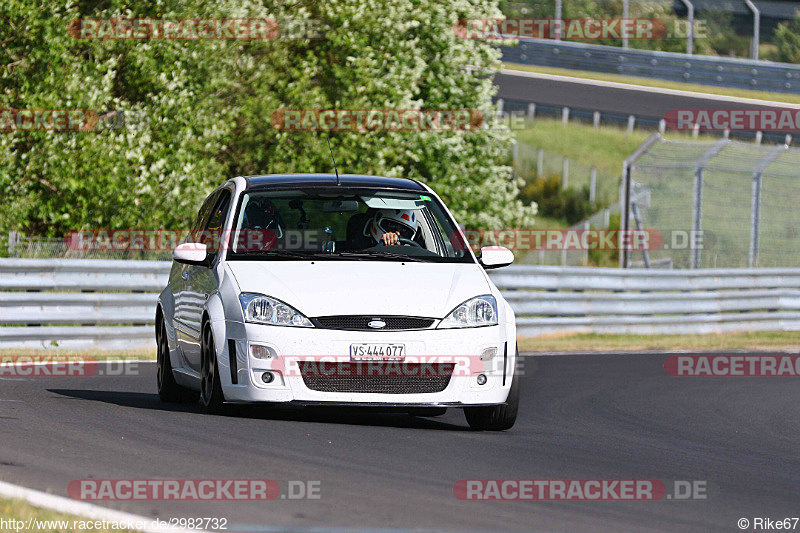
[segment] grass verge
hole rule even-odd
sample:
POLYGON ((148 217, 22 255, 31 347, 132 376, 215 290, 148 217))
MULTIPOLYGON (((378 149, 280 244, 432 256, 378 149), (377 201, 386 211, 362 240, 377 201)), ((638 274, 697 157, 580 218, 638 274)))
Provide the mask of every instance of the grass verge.
POLYGON ((566 76, 585 79, 631 84, 657 88, 688 91, 706 94, 744 98, 796 104, 800 103, 800 95, 712 86, 692 83, 686 83, 633 76, 586 71, 510 63, 504 63, 504 68, 512 70, 566 76))
POLYGON ((615 351, 660 350, 744 350, 763 351, 768 350, 791 351, 800 351, 800 331, 767 331, 763 332, 742 332, 722 334, 692 335, 627 335, 605 334, 585 334, 523 338, 518 339, 519 349, 523 352, 592 352, 615 351))
POLYGON ((4 356, 8 357, 31 356, 41 357, 54 356, 90 357, 98 361, 113 360, 156 360, 156 348, 151 349, 127 350, 108 351, 100 350, 77 350, 65 349, 61 350, 25 349, 0 349, 0 357, 4 356))
MULTIPOLYGON (((616 176, 621 175, 623 161, 635 151, 653 132, 651 131, 635 130, 629 134, 625 128, 606 125, 602 125, 595 129, 592 125, 574 121, 564 124, 561 120, 552 118, 538 118, 533 121, 526 121, 524 129, 516 130, 515 136, 519 141, 558 155, 567 157, 588 166, 594 166, 599 170, 616 176)), ((669 132, 663 137, 678 141, 703 141, 716 140, 716 138, 702 137, 695 139, 689 133, 669 132)))
MULTIPOLYGON (((113 529, 93 528, 97 521, 72 515, 64 514, 36 507, 23 500, 0 499, 0 517, 4 524, 0 531, 33 532, 38 531, 52 533, 79 533, 91 531, 95 533, 130 531, 126 529, 113 529), (18 527, 10 527, 9 520, 24 522, 18 527), (81 527, 83 525, 91 525, 91 528, 81 527), (31 520, 38 521, 35 523, 30 523, 31 520), (50 524, 42 524, 47 520, 50 524), (29 524, 33 524, 32 528, 28 528, 29 524)), ((103 525, 101 520, 99 525, 103 525)))

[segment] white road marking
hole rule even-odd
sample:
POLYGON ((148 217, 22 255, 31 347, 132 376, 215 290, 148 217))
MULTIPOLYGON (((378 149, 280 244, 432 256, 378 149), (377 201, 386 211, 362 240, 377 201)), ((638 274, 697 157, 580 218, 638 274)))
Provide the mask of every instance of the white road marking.
POLYGON ((800 104, 795 104, 773 101, 696 92, 623 83, 588 79, 559 75, 522 71, 503 69, 500 74, 512 76, 532 78, 566 82, 586 85, 654 93, 717 101, 794 109, 800 109, 800 104))
MULTIPOLYGON (((92 520, 105 520, 111 522, 120 522, 124 523, 135 522, 147 522, 152 523, 155 519, 114 510, 83 502, 39 491, 0 481, 0 496, 12 499, 22 499, 32 505, 61 513, 80 516, 92 520)), ((177 532, 189 533, 189 530, 174 528, 151 528, 141 529, 144 533, 177 532)))

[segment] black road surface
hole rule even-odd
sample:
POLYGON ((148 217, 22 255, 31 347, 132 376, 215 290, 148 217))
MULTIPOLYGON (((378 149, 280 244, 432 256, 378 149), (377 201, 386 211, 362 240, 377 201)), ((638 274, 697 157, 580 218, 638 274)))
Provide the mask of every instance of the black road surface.
POLYGON ((797 378, 678 378, 668 376, 662 367, 666 354, 526 357, 523 368, 520 416, 514 429, 503 433, 470 432, 459 409, 437 418, 420 418, 398 413, 296 409, 241 408, 236 416, 206 416, 199 407, 162 405, 155 394, 155 364, 139 364, 137 376, 0 378, 0 480, 66 496, 69 482, 75 479, 275 479, 285 492, 289 480, 320 481, 321 499, 309 500, 278 499, 266 502, 201 502, 115 501, 99 505, 163 519, 174 517, 226 517, 230 531, 289 531, 281 526, 357 529, 515 530, 538 531, 736 531, 739 518, 779 518, 800 517, 800 383, 797 378), (453 495, 454 482, 463 479, 659 479, 672 493, 675 480, 705 483, 707 499, 643 501, 461 501, 453 495))
POLYGON ((760 109, 793 108, 785 105, 760 105, 708 97, 662 93, 653 88, 633 89, 595 85, 582 80, 569 81, 530 76, 523 72, 512 73, 508 72, 495 75, 495 83, 499 88, 497 96, 506 100, 556 106, 564 106, 574 108, 657 119, 662 119, 668 111, 680 109, 760 109))

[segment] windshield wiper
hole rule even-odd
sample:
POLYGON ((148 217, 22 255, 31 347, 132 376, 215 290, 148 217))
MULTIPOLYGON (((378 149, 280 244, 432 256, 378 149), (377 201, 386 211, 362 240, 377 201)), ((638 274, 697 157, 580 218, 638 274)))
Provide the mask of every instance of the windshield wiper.
POLYGON ((271 257, 286 258, 309 259, 313 258, 317 253, 307 253, 285 250, 247 250, 249 251, 235 252, 232 255, 237 258, 250 257, 262 257, 266 256, 271 257))
POLYGON ((422 258, 421 258, 392 252, 369 249, 371 250, 350 251, 334 252, 330 254, 322 254, 325 255, 337 255, 345 257, 362 257, 366 256, 371 257, 383 257, 412 262, 429 262, 422 258))

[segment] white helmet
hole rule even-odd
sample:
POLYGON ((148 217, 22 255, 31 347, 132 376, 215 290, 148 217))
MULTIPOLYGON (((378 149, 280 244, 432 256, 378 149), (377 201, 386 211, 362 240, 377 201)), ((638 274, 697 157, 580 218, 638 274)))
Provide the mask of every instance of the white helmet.
POLYGON ((400 238, 413 239, 417 232, 418 226, 415 210, 391 209, 380 209, 375 215, 368 225, 368 231, 376 242, 380 242, 383 234, 391 232, 400 232, 400 238))

